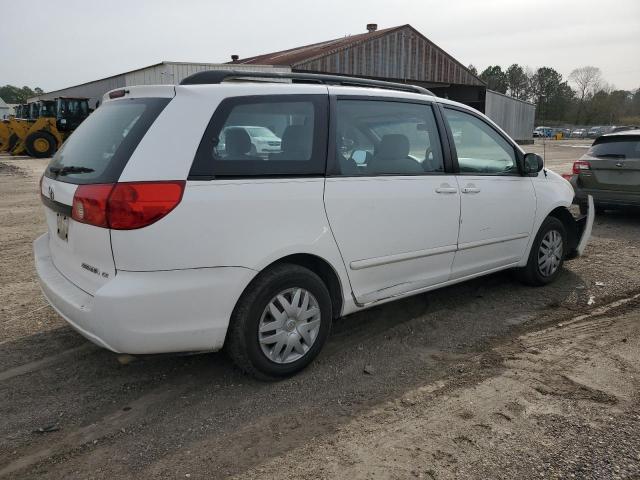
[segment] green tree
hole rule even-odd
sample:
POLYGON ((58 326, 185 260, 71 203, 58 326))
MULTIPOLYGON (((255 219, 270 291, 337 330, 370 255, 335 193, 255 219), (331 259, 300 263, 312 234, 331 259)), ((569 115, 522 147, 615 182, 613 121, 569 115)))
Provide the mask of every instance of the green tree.
POLYGON ((509 94, 515 98, 522 99, 527 99, 529 95, 528 88, 529 80, 525 71, 524 68, 517 64, 512 64, 505 72, 507 84, 507 90, 509 94))
POLYGON ((638 116, 640 116, 640 88, 638 88, 633 95, 631 102, 631 115, 638 116))
POLYGON ((0 97, 7 103, 26 103, 27 99, 31 97, 39 95, 45 93, 38 87, 32 90, 29 86, 18 87, 11 85, 7 85, 0 87, 0 97))
POLYGON ((484 81, 487 85, 488 89, 501 93, 506 93, 508 86, 507 78, 506 74, 502 70, 500 66, 496 65, 487 67, 480 75, 480 79, 484 81))
POLYGON ((540 67, 531 77, 531 87, 533 99, 537 106, 536 115, 539 120, 549 120, 560 121, 565 119, 566 112, 570 107, 575 93, 563 78, 561 74, 554 69, 549 67, 540 67))

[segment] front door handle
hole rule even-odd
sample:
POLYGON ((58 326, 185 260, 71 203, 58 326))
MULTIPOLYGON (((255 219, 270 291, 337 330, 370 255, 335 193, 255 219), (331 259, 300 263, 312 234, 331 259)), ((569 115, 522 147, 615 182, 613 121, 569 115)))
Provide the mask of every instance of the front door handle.
POLYGON ((462 188, 462 192, 465 193, 478 193, 482 190, 473 184, 468 184, 468 185, 462 188))
POLYGON ((436 193, 443 194, 454 194, 458 192, 458 189, 455 187, 451 187, 448 183, 444 183, 439 186, 439 187, 435 189, 436 193))

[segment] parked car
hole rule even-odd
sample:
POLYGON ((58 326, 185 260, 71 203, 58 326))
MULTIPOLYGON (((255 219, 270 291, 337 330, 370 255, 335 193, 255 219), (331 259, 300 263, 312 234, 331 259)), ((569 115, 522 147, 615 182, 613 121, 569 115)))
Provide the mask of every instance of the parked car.
POLYGON ((587 136, 587 130, 582 128, 578 129, 575 129, 571 132, 570 137, 573 138, 586 138, 587 136))
POLYGON ((234 155, 234 152, 225 152, 227 135, 246 137, 248 135, 251 145, 248 155, 255 156, 264 156, 273 153, 277 153, 281 151, 281 139, 272 132, 269 128, 261 126, 232 126, 224 129, 220 136, 220 140, 217 146, 218 152, 222 155, 234 155))
POLYGON ((640 129, 640 126, 632 125, 629 125, 625 126, 616 126, 612 127, 610 131, 606 133, 613 133, 625 131, 632 130, 640 129))
POLYGON ((46 168, 40 187, 48 231, 34 242, 36 268, 45 298, 74 328, 96 344, 116 352, 135 354, 226 350, 240 368, 263 379, 290 376, 310 363, 325 343, 335 318, 387 302, 510 268, 528 285, 547 285, 559 276, 564 260, 579 255, 588 239, 593 215, 576 220, 569 211, 574 194, 570 184, 552 171, 544 170, 541 156, 525 152, 497 125, 472 107, 434 96, 420 87, 322 75, 291 74, 307 83, 265 83, 266 73, 237 73, 244 81, 226 82, 235 72, 212 71, 196 73, 178 85, 129 87, 108 93, 100 107, 75 131, 46 168), (244 125, 267 127, 282 139, 280 151, 259 159, 251 155, 251 141, 244 125), (224 152, 218 152, 221 132, 227 132, 224 152), (166 142, 168 131, 178 141, 166 142))
POLYGON ((553 130, 551 127, 539 126, 534 129, 533 133, 533 137, 544 137, 548 138, 552 136, 553 134, 553 130))
POLYGON ((594 139, 604 134, 609 133, 612 131, 613 127, 607 126, 594 126, 589 129, 587 135, 588 138, 592 138, 594 139))
POLYGON ((586 211, 588 194, 592 196, 597 210, 601 211, 608 209, 630 206, 640 206, 640 130, 631 130, 602 135, 596 139, 587 153, 574 163, 571 182, 576 192, 575 202, 580 206, 581 210, 586 211))

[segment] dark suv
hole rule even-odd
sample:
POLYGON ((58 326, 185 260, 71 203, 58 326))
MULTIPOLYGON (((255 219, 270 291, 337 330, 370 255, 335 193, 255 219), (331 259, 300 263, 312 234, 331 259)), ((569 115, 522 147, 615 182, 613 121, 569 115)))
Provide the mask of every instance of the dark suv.
POLYGON ((640 129, 602 135, 596 139, 587 153, 574 163, 571 182, 574 187, 576 194, 574 202, 578 204, 582 211, 586 209, 588 195, 592 195, 597 209, 601 211, 617 207, 634 206, 640 207, 640 129))

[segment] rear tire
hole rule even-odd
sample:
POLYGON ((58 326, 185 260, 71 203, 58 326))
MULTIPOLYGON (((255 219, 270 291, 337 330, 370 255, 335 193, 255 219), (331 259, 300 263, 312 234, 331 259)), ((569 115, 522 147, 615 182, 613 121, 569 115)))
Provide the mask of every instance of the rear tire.
POLYGON ((237 303, 230 320, 225 349, 236 365, 245 372, 261 380, 274 380, 290 376, 305 368, 319 353, 328 337, 332 322, 332 304, 328 289, 318 275, 304 267, 291 264, 281 264, 259 274, 247 288, 237 303))
POLYGON ((57 141, 53 135, 45 131, 37 131, 26 137, 25 144, 25 149, 29 155, 35 158, 44 158, 51 157, 57 151, 57 141))
POLYGON ((567 236, 564 224, 558 219, 554 217, 547 217, 542 224, 534 240, 526 266, 516 270, 516 275, 519 280, 528 285, 535 286, 541 286, 546 285, 554 281, 558 276, 563 266, 565 256, 567 252, 567 236))

